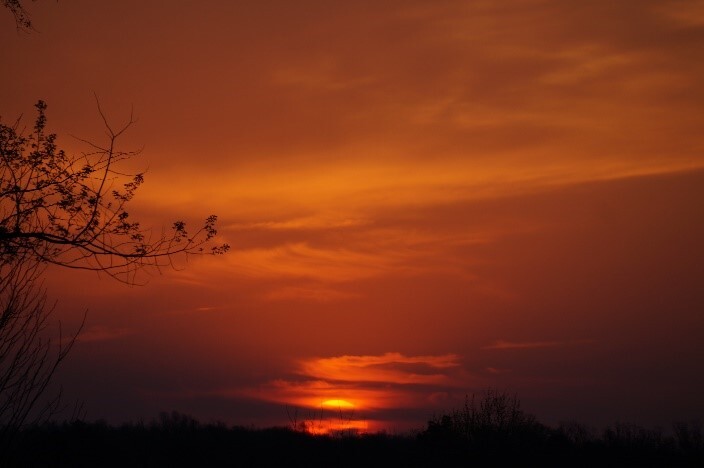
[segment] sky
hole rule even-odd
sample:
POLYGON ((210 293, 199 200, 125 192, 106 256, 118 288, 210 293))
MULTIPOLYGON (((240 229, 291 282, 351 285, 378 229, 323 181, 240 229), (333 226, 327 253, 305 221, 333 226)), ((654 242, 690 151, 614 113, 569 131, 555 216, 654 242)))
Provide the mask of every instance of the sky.
POLYGON ((131 203, 130 214, 157 232, 178 218, 194 225, 212 213, 219 215, 219 240, 233 246, 227 256, 177 259, 176 269, 143 272, 144 285, 127 286, 104 275, 49 268, 44 282, 64 330, 75 328, 86 310, 87 323, 56 379, 68 397, 83 402, 87 418, 121 422, 155 417, 159 411, 174 409, 208 421, 264 426, 306 422, 317 432, 345 429, 401 431, 421 427, 431 417, 463 404, 465 397, 493 388, 519 395, 524 409, 548 424, 574 419, 598 427, 621 420, 657 426, 704 416, 704 89, 704 1, 411 1, 72 1, 27 3, 35 31, 17 32, 11 14, 0 11, 0 119, 31 121, 36 100, 46 100, 48 124, 62 148, 77 154, 86 148, 77 137, 99 142, 105 137, 94 94, 111 122, 125 122, 133 108, 138 121, 117 143, 125 150, 143 149, 124 169, 146 172, 145 183, 131 203))

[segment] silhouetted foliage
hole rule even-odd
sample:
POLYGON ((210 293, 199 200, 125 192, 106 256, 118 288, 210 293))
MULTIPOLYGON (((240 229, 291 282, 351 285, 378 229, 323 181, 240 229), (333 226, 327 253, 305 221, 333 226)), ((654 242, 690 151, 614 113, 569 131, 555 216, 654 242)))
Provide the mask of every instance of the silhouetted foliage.
MULTIPOLYGON (((117 150, 117 139, 135 122, 133 118, 116 131, 108 122, 98 104, 98 110, 105 126, 108 139, 103 146, 85 140, 91 151, 72 157, 58 147, 56 134, 46 132, 46 104, 40 100, 36 106, 38 114, 33 129, 25 136, 19 119, 10 126, 0 122, 0 451, 7 447, 11 438, 25 423, 43 421, 59 408, 60 395, 45 397, 46 404, 41 399, 57 367, 66 357, 78 334, 52 341, 46 334, 46 324, 53 308, 48 306, 39 279, 47 264, 103 272, 121 281, 133 283, 137 272, 144 267, 170 265, 174 254, 222 254, 230 248, 226 244, 204 248, 216 235, 216 216, 209 216, 201 227, 191 234, 183 221, 176 221, 170 230, 156 235, 131 219, 126 208, 144 179, 142 174, 128 175, 115 166, 137 153, 117 150)), ((20 2, 4 2, 5 6, 23 15, 20 2)))
POLYGON ((467 396, 463 407, 441 417, 431 420, 428 425, 428 432, 432 434, 434 432, 447 433, 470 444, 483 444, 498 437, 508 440, 522 437, 526 431, 533 431, 539 426, 534 417, 523 412, 520 407, 520 402, 516 396, 511 396, 493 389, 489 389, 482 399, 477 399, 476 395, 467 396))
POLYGON ((704 441, 702 431, 702 421, 696 420, 692 420, 693 421, 678 422, 673 425, 673 427, 677 443, 680 448, 685 451, 700 451, 704 449, 704 441))
POLYGON ((112 427, 102 421, 95 422, 47 423, 26 428, 18 445, 22 458, 7 466, 28 467, 195 467, 260 467, 264 466, 337 467, 455 467, 478 466, 609 467, 634 466, 688 467, 703 466, 704 449, 694 441, 701 436, 701 424, 693 422, 675 424, 675 437, 631 425, 619 424, 609 428, 600 436, 577 423, 566 423, 555 429, 548 428, 520 410, 514 397, 493 391, 473 408, 471 398, 463 408, 432 420, 424 431, 400 435, 378 434, 334 435, 314 435, 290 428, 254 429, 220 423, 203 424, 189 416, 176 412, 162 413, 154 421, 112 427), (515 419, 503 419, 504 410, 514 412, 515 419))
POLYGON ((2 5, 6 8, 11 12, 14 17, 15 23, 18 30, 23 30, 27 31, 32 29, 32 25, 31 20, 29 14, 25 8, 22 0, 2 0, 2 5))
MULTIPOLYGON (((467 398, 464 406, 429 421, 427 430, 420 434, 419 440, 425 447, 424 453, 431 453, 436 466, 466 466, 472 464, 480 466, 699 466, 704 460, 704 451, 701 446, 678 444, 676 438, 665 436, 661 431, 645 429, 635 425, 617 424, 606 429, 601 438, 584 425, 576 422, 561 423, 557 430, 541 424, 532 416, 522 411, 517 397, 490 388, 480 399, 473 395, 467 398)), ((682 440, 696 440, 697 425, 679 423, 682 440)))
POLYGON ((467 456, 487 462, 492 461, 505 462, 507 457, 514 453, 521 453, 525 458, 543 452, 554 440, 552 432, 545 426, 537 422, 533 416, 525 413, 521 408, 519 399, 515 396, 489 388, 481 398, 474 395, 467 396, 463 407, 429 421, 427 431, 422 435, 432 448, 443 449, 439 456, 450 454, 461 457, 467 456))
POLYGON ((31 134, 24 136, 18 121, 10 126, 0 123, 0 255, 3 259, 32 256, 42 262, 57 264, 65 267, 105 272, 123 281, 134 282, 134 275, 141 267, 169 265, 174 254, 222 254, 230 248, 227 244, 215 246, 206 251, 203 246, 216 235, 216 215, 209 216, 202 227, 190 234, 184 221, 175 221, 168 233, 155 234, 130 218, 126 207, 144 180, 143 173, 128 176, 116 168, 117 164, 138 153, 117 150, 117 140, 135 122, 132 117, 120 129, 113 129, 97 105, 108 135, 106 143, 102 145, 83 140, 92 150, 77 156, 70 156, 58 147, 56 134, 46 132, 46 104, 40 100, 36 105, 38 114, 31 134))

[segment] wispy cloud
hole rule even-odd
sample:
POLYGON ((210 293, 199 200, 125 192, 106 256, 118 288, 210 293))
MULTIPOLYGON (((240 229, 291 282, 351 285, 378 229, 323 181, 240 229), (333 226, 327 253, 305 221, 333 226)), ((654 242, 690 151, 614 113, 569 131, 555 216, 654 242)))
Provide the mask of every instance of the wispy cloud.
POLYGON ((351 299, 359 296, 356 294, 330 288, 323 285, 299 286, 287 286, 271 291, 264 296, 266 300, 277 301, 309 301, 323 303, 351 299))
POLYGON ((490 373, 491 374, 500 374, 507 373, 513 371, 510 369, 504 368, 486 367, 486 371, 490 373))
POLYGON ((666 3, 657 4, 655 9, 665 17, 675 21, 685 27, 699 27, 704 26, 704 2, 700 0, 679 0, 666 3))
POLYGON ((318 248, 302 242, 288 244, 270 248, 251 249, 232 252, 228 260, 237 266, 236 272, 253 277, 276 278, 286 277, 314 279, 327 283, 343 282, 372 277, 393 272, 399 273, 404 270, 403 259, 393 257, 389 255, 374 254, 350 250, 346 248, 318 248))
POLYGON ((129 328, 112 328, 105 326, 97 325, 88 328, 79 334, 76 341, 83 342, 96 342, 113 340, 134 334, 136 331, 129 328))
POLYGON ((259 221, 231 224, 224 228, 237 231, 246 230, 307 230, 336 229, 362 226, 368 224, 369 220, 351 217, 336 217, 322 214, 317 216, 298 217, 279 220, 259 221))
POLYGON ((300 374, 315 377, 329 381, 362 382, 375 382, 405 384, 450 384, 450 376, 445 372, 459 366, 459 356, 452 354, 433 356, 406 356, 399 353, 387 353, 379 356, 344 356, 305 360, 300 363, 300 374))
POLYGON ((549 348, 570 346, 575 345, 588 344, 593 342, 593 340, 582 339, 580 340, 532 341, 516 341, 498 340, 489 345, 482 347, 482 349, 494 349, 498 350, 521 349, 528 349, 549 348))

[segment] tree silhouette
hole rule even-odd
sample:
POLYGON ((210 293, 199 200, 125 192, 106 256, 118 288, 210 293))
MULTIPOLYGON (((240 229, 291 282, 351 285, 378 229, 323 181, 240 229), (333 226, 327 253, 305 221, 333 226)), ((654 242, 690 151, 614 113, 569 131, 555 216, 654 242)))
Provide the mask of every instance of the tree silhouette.
POLYGON ((59 333, 58 339, 52 340, 47 333, 47 322, 54 308, 47 304, 46 295, 39 282, 44 266, 35 259, 27 258, 8 260, 0 258, 0 355, 0 464, 5 461, 4 456, 8 451, 18 431, 26 422, 33 423, 42 422, 57 413, 61 408, 61 391, 47 397, 45 393, 58 366, 65 359, 75 342, 77 335, 82 328, 82 324, 74 334, 65 338, 59 333))
POLYGON ((32 132, 26 136, 21 132, 19 120, 10 126, 0 123, 0 255, 3 259, 33 257, 42 262, 56 264, 70 268, 95 270, 107 273, 125 282, 134 282, 135 273, 143 267, 169 265, 174 254, 222 254, 230 248, 226 243, 205 249, 204 245, 216 235, 216 215, 208 216, 203 225, 192 234, 187 231, 185 221, 175 221, 170 230, 156 235, 131 219, 125 207, 144 180, 143 174, 128 175, 116 169, 117 164, 138 153, 117 150, 116 142, 134 122, 133 116, 119 129, 114 129, 107 120, 98 103, 98 110, 105 126, 108 139, 103 146, 83 139, 92 151, 71 157, 57 147, 57 136, 46 132, 46 104, 40 100, 36 105, 38 113, 32 132))
POLYGON ((2 5, 6 8, 13 14, 15 21, 17 29, 27 31, 33 29, 29 14, 24 7, 23 2, 19 0, 2 0, 2 5))
POLYGON ((142 174, 129 175, 117 169, 117 165, 137 153, 117 150, 116 142, 134 122, 133 116, 119 129, 112 128, 98 104, 98 110, 106 129, 107 141, 101 145, 82 139, 90 148, 89 152, 72 157, 57 147, 57 135, 46 132, 46 104, 40 100, 36 105, 37 117, 31 131, 26 136, 18 118, 11 126, 0 122, 0 453, 12 435, 27 422, 43 420, 58 409, 59 395, 51 397, 44 394, 57 367, 65 358, 79 333, 53 341, 47 337, 46 325, 53 308, 48 306, 40 278, 48 264, 104 272, 123 282, 135 284, 137 272, 145 266, 159 267, 172 264, 173 255, 222 254, 230 248, 226 243, 205 248, 216 235, 216 215, 208 216, 203 225, 190 235, 183 220, 174 222, 170 229, 155 234, 130 218, 126 206, 144 180, 142 174))

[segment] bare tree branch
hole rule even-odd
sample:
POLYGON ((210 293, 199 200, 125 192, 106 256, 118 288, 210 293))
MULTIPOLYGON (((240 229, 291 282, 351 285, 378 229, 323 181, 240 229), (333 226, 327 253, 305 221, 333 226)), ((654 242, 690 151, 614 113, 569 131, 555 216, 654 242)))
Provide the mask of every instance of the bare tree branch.
POLYGON ((25 8, 22 0, 2 0, 2 5, 6 8, 13 14, 16 26, 18 31, 30 31, 34 29, 29 14, 25 8))
POLYGON ((131 218, 126 208, 145 178, 141 173, 130 175, 116 169, 117 164, 139 153, 117 150, 118 139, 136 122, 133 115, 121 126, 113 127, 105 115, 96 96, 97 109, 107 131, 107 142, 103 144, 89 143, 91 152, 72 157, 57 147, 57 136, 46 132, 46 104, 40 100, 36 105, 38 114, 32 132, 26 136, 19 129, 19 120, 10 126, 0 123, 0 257, 11 257, 29 252, 43 262, 72 268, 102 271, 124 282, 134 282, 136 272, 146 266, 170 266, 175 254, 222 254, 230 248, 226 243, 205 248, 217 234, 215 226, 218 217, 211 214, 195 232, 189 232, 184 221, 175 221, 169 231, 156 235, 131 218))
MULTIPOLYGON (((187 230, 185 221, 175 221, 169 229, 156 234, 130 218, 126 208, 143 182, 143 174, 128 174, 115 168, 119 163, 138 154, 117 149, 118 140, 135 122, 133 113, 124 125, 113 127, 102 110, 96 95, 96 104, 107 133, 107 142, 100 144, 89 142, 90 152, 70 156, 56 146, 57 135, 46 132, 46 105, 42 100, 36 104, 37 116, 32 130, 26 136, 19 119, 11 125, 0 124, 0 459, 13 436, 26 424, 46 420, 60 409, 61 393, 47 395, 48 386, 58 367, 69 353, 83 325, 67 339, 62 338, 60 327, 58 341, 46 336, 46 327, 54 307, 48 304, 40 279, 48 263, 74 269, 87 269, 105 273, 121 281, 134 284, 136 273, 145 267, 173 266, 174 255, 223 254, 230 248, 227 244, 210 245, 217 234, 215 226, 217 216, 211 215, 192 233, 187 230)), ((21 8, 21 3, 4 0, 4 6, 21 8)))
POLYGON ((85 323, 85 313, 82 323, 70 337, 64 338, 59 324, 58 337, 53 340, 47 332, 48 321, 55 307, 47 305, 46 295, 39 280, 46 265, 31 256, 16 257, 0 260, 0 453, 6 451, 13 438, 24 425, 42 422, 56 414, 61 407, 61 390, 52 395, 46 395, 47 389, 58 367, 69 353, 85 323))

